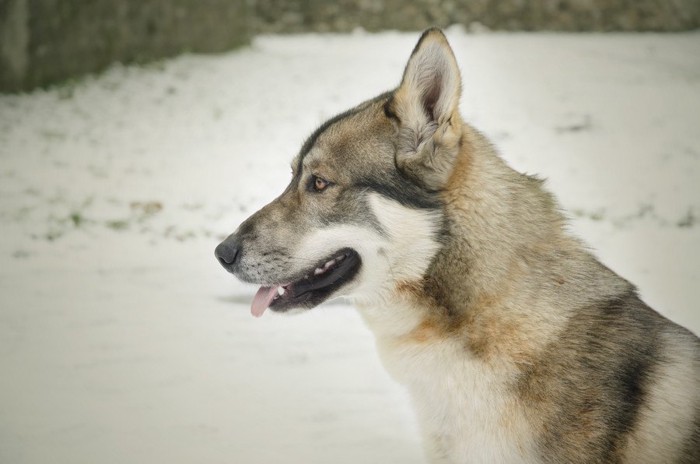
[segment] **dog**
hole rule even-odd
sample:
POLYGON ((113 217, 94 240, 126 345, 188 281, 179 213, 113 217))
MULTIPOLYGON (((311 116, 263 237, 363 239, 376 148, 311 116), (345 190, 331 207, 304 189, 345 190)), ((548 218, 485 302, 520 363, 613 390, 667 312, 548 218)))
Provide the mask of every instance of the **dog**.
POLYGON ((306 141, 292 163, 292 180, 282 194, 242 223, 237 230, 216 247, 215 256, 224 268, 243 281, 260 285, 251 307, 253 316, 261 316, 267 308, 276 312, 296 312, 313 308, 333 297, 349 296, 375 336, 379 356, 391 376, 407 388, 418 417, 428 460, 433 463, 700 463, 700 341, 694 334, 666 319, 641 301, 634 286, 598 261, 579 240, 565 230, 566 221, 552 195, 544 189, 541 179, 513 171, 498 155, 487 139, 459 116, 461 77, 454 53, 440 29, 425 30, 408 60, 399 86, 325 122, 306 141))

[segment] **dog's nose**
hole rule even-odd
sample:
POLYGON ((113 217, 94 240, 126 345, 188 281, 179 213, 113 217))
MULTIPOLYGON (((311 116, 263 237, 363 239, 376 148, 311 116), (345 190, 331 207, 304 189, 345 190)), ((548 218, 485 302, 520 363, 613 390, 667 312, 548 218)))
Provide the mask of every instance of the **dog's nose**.
POLYGON ((235 263, 240 255, 240 251, 241 247, 237 243, 226 240, 218 245, 215 250, 215 255, 217 259, 223 267, 227 270, 231 271, 235 263))

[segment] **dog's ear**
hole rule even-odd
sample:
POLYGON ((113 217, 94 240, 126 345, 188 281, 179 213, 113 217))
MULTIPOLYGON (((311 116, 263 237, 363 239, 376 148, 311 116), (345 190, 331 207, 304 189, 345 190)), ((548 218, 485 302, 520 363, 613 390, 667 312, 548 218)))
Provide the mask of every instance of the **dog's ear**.
POLYGON ((438 29, 429 29, 423 33, 407 64, 401 84, 387 104, 387 113, 395 115, 399 123, 400 138, 396 158, 397 166, 406 174, 424 187, 431 190, 439 190, 446 184, 457 156, 461 121, 458 110, 461 86, 461 78, 454 55, 443 33, 438 29))

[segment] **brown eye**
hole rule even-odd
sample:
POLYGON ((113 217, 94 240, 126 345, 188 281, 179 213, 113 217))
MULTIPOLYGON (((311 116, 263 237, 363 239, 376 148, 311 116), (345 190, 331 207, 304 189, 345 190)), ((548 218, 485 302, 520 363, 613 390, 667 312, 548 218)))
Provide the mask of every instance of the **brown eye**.
POLYGON ((329 184, 329 182, 319 177, 315 176, 314 175, 313 183, 313 187, 316 192, 320 192, 324 190, 329 184))

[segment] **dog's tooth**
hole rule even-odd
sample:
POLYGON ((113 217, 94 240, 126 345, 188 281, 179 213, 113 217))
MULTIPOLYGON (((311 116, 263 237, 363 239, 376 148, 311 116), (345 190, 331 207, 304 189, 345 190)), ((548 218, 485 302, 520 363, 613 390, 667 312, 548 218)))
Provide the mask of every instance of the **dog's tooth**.
POLYGON ((277 289, 277 294, 280 296, 284 295, 285 291, 284 287, 280 286, 277 289))
POLYGON ((314 271, 314 275, 319 275, 323 273, 324 271, 324 269, 320 268, 316 268, 314 271))
POLYGON ((342 261, 346 256, 344 254, 342 255, 338 256, 340 257, 335 258, 335 261, 338 262, 342 261))
POLYGON ((330 260, 324 265, 324 269, 326 269, 326 270, 335 264, 335 260, 330 260))

